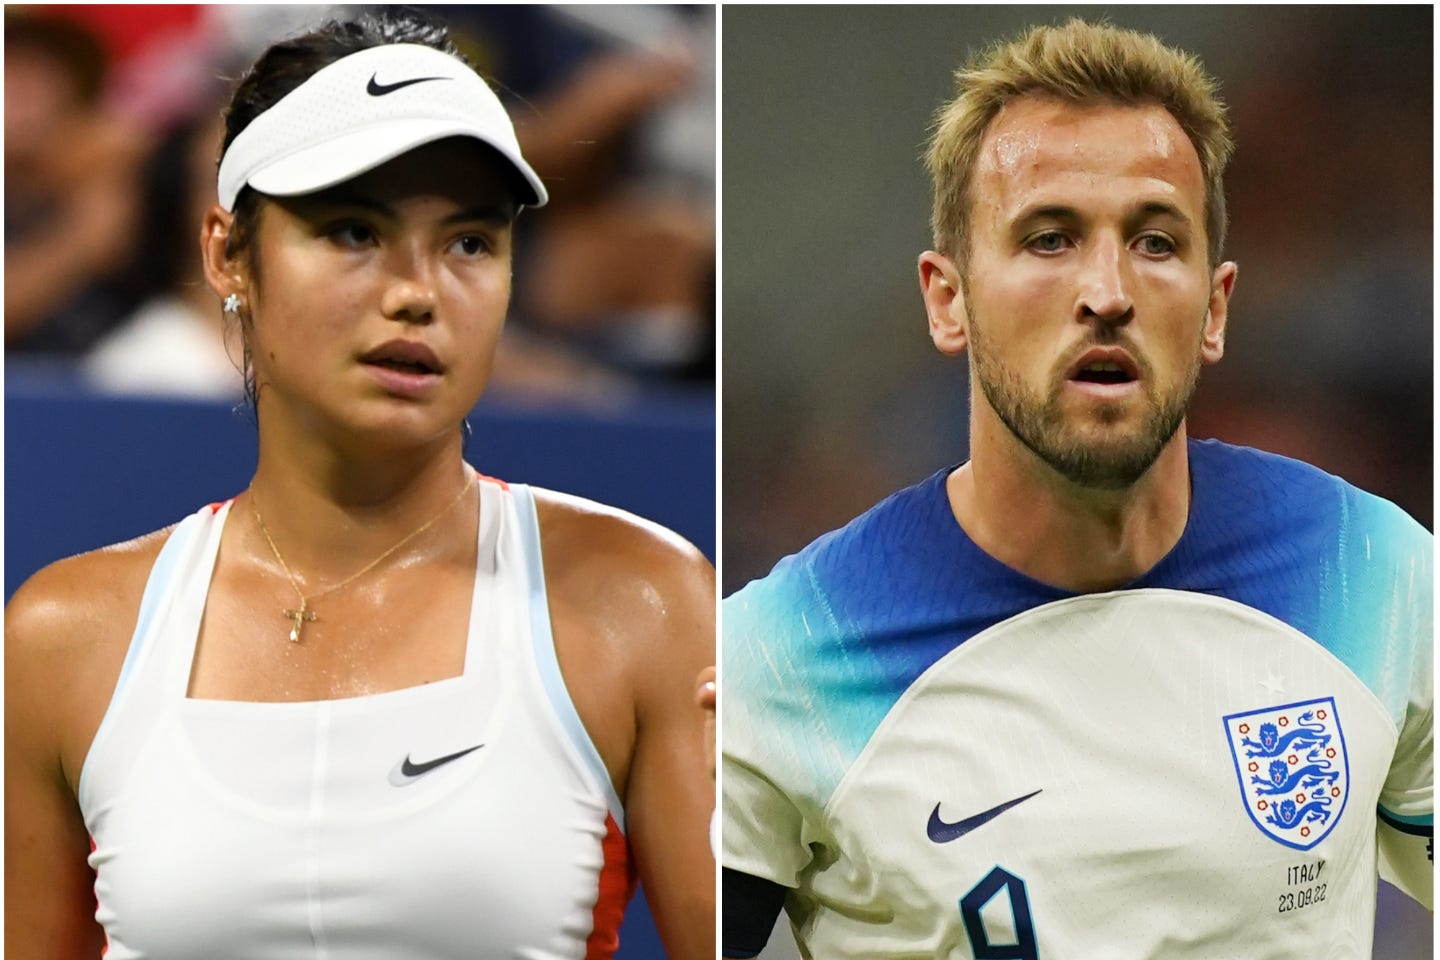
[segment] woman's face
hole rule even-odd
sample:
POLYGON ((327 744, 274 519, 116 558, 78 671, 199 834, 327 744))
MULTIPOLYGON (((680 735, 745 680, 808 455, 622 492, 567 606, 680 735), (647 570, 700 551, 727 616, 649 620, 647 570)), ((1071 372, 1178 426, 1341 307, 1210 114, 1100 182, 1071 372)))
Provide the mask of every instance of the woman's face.
POLYGON ((384 447, 411 446, 453 436, 487 382, 511 291, 512 230, 516 209, 503 161, 472 138, 452 138, 418 148, 357 178, 312 195, 265 201, 254 236, 242 295, 250 316, 250 342, 261 427, 280 419, 305 434, 333 435, 384 447))

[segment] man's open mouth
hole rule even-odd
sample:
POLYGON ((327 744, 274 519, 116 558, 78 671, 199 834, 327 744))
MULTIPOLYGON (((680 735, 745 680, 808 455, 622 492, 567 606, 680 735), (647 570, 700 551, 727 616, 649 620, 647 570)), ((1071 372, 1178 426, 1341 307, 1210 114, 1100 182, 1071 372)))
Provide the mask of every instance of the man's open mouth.
POLYGON ((1090 364, 1082 368, 1075 374, 1074 379, 1083 382, 1107 384, 1119 384, 1133 381, 1136 378, 1114 362, 1101 362, 1090 364))
POLYGON ((1128 352, 1118 347, 1105 348, 1094 348, 1085 352, 1070 366, 1068 378, 1077 382, 1110 385, 1126 384, 1140 379, 1140 368, 1128 352))

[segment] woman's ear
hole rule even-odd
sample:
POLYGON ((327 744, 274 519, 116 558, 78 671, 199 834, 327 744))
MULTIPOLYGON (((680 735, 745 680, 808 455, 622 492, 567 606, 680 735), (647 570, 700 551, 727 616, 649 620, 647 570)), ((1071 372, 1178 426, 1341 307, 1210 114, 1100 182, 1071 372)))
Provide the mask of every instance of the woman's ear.
POLYGON ((201 225, 200 242, 203 268, 206 282, 225 305, 227 312, 236 309, 246 301, 249 290, 249 271, 242 257, 232 255, 231 247, 235 216, 218 205, 213 205, 207 212, 201 225))

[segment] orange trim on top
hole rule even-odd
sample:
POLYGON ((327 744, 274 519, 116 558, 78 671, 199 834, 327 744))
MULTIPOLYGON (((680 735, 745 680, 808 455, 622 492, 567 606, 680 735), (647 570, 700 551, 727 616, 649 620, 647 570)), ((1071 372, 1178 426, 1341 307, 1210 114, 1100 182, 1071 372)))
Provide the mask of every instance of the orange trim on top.
MULTIPOLYGON (((506 491, 510 490, 507 482, 501 479, 486 475, 475 469, 476 476, 481 480, 490 482, 496 484, 506 491)), ((474 470, 473 466, 471 469, 474 470)))
MULTIPOLYGON (((95 882, 92 885, 92 891, 94 894, 96 906, 96 912, 98 913, 100 905, 98 891, 98 871, 92 868, 92 874, 95 878, 95 882)), ((101 958, 106 956, 110 947, 110 943, 107 930, 102 928, 102 932, 105 938, 105 943, 101 951, 101 958)), ((90 845, 90 850, 92 854, 97 850, 97 845, 92 835, 87 834, 90 845)))
POLYGON ((636 886, 636 871, 627 840, 612 815, 606 813, 606 834, 602 842, 603 864, 598 877, 598 895, 592 914, 592 931, 586 942, 585 960, 609 960, 619 947, 619 929, 627 906, 636 886))

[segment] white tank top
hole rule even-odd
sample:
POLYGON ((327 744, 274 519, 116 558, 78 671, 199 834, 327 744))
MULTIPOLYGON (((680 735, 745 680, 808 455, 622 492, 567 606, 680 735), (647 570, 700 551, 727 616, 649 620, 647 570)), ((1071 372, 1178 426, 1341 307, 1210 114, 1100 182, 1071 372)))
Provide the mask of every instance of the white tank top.
POLYGON ((107 960, 222 960, 520 958, 609 957, 634 883, 619 800, 561 679, 550 629, 534 501, 529 489, 484 478, 479 485, 478 559, 463 675, 429 684, 351 699, 269 703, 189 699, 186 693, 201 619, 229 504, 211 505, 177 525, 155 562, 115 691, 82 769, 77 795, 92 842, 98 919, 108 938, 107 960))

